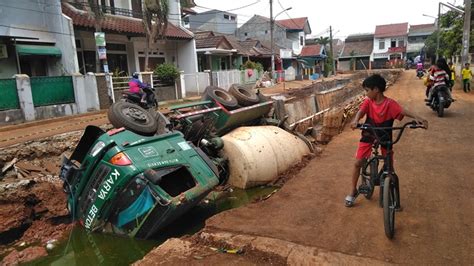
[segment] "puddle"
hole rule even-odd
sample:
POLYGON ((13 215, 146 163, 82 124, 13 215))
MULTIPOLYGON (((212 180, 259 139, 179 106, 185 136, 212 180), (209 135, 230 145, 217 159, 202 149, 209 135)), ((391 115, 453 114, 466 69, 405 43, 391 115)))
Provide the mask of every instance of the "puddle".
POLYGON ((220 212, 231 209, 240 207, 247 204, 261 199, 270 194, 278 188, 275 187, 259 187, 246 190, 235 189, 231 192, 213 192, 209 194, 208 199, 202 202, 177 220, 171 225, 163 229, 155 236, 150 240, 141 240, 107 234, 93 233, 87 232, 81 227, 74 228, 68 240, 61 243, 50 252, 48 257, 42 258, 29 264, 32 265, 95 265, 99 264, 108 265, 128 265, 142 258, 155 247, 172 237, 179 237, 196 233, 204 227, 206 219, 220 212))

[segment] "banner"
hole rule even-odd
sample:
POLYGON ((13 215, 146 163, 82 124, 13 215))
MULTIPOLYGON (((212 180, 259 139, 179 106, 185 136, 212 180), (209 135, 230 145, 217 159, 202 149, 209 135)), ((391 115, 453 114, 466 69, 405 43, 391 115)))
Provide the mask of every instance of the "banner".
POLYGON ((105 35, 105 33, 103 32, 96 32, 94 33, 96 45, 98 47, 102 46, 106 46, 105 35))

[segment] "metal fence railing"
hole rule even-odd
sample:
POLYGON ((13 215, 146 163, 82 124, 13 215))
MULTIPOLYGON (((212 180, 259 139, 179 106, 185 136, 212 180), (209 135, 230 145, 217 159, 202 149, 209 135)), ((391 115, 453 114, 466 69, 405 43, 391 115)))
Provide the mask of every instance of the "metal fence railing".
POLYGON ((20 107, 19 101, 16 84, 16 79, 0 79, 0 110, 2 110, 19 109, 20 107))
POLYGON ((32 96, 33 98, 33 103, 35 107, 42 106, 58 104, 73 103, 75 102, 74 88, 71 76, 46 76, 44 77, 31 77, 30 79, 32 96))

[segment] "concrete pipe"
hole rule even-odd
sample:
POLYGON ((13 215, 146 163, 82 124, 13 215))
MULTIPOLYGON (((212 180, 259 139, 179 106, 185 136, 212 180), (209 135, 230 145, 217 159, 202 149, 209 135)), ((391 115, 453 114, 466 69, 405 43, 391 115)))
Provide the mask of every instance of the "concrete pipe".
POLYGON ((224 143, 224 147, 221 151, 221 156, 229 160, 229 166, 230 174, 228 183, 236 187, 243 189, 268 183, 276 179, 282 173, 300 161, 303 156, 310 153, 308 146, 299 138, 275 126, 256 126, 254 127, 241 127, 234 130, 222 137, 224 143))

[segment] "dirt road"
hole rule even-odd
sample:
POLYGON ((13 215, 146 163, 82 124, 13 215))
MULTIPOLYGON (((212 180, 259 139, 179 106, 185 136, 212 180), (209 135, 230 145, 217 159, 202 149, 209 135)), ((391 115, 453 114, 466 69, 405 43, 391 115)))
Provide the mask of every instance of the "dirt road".
POLYGON ((28 141, 35 140, 71 131, 82 130, 88 125, 95 125, 99 126, 108 123, 107 114, 103 112, 98 112, 59 118, 47 120, 42 120, 24 124, 1 127, 0 130, 0 148, 6 147, 11 145, 28 141))
POLYGON ((330 143, 320 157, 316 158, 294 178, 288 181, 282 189, 267 201, 222 213, 208 220, 204 230, 273 238, 299 244, 387 262, 410 264, 472 264, 474 260, 474 198, 472 194, 474 187, 473 153, 474 141, 474 95, 463 93, 457 86, 453 94, 457 100, 446 112, 444 118, 440 118, 423 103, 424 89, 421 81, 416 79, 414 71, 405 71, 395 85, 390 88, 386 95, 397 100, 405 107, 428 119, 430 123, 429 130, 409 130, 395 147, 395 166, 401 181, 401 202, 405 210, 397 214, 395 239, 389 240, 384 236, 382 210, 378 205, 378 188, 370 202, 361 196, 352 209, 344 207, 343 200, 349 189, 351 168, 360 132, 347 129, 330 143))

